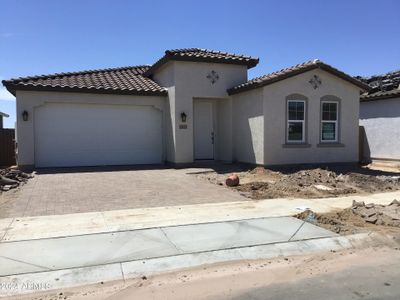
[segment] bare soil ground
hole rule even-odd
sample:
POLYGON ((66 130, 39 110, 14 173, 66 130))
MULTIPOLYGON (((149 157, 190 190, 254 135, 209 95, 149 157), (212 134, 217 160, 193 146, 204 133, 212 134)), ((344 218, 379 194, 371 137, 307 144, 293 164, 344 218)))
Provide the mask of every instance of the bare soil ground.
POLYGON ((372 170, 384 171, 391 172, 396 172, 400 173, 400 162, 398 161, 388 161, 382 160, 384 161, 374 161, 366 166, 368 168, 372 170))
POLYGON ((214 168, 214 171, 199 173, 194 176, 218 185, 225 185, 225 180, 229 175, 234 174, 239 176, 240 182, 239 186, 231 188, 236 190, 244 196, 253 199, 268 199, 285 197, 312 198, 335 197, 350 194, 364 194, 380 192, 400 190, 400 172, 371 169, 367 167, 351 165, 344 165, 340 166, 321 166, 313 167, 298 166, 283 168, 266 168, 262 167, 250 168, 236 166, 230 168, 227 166, 214 168))
POLYGON ((339 211, 321 214, 316 213, 310 210, 307 210, 295 216, 298 218, 342 235, 353 234, 363 232, 376 232, 390 236, 395 240, 400 242, 400 201, 394 200, 390 205, 384 205, 366 204, 362 202, 355 202, 354 200, 352 207, 339 211))

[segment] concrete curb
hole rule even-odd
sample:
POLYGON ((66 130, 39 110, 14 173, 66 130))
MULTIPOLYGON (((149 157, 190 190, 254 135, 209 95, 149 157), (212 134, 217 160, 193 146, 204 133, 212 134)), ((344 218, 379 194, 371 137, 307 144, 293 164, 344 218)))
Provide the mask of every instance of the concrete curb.
POLYGON ((186 254, 150 259, 140 260, 89 267, 77 268, 0 277, 0 297, 10 296, 79 286, 117 280, 124 280, 173 271, 175 270, 194 267, 202 265, 241 260, 268 259, 272 258, 299 255, 328 251, 337 251, 352 248, 390 244, 390 240, 386 237, 373 233, 362 233, 353 235, 314 239, 302 241, 278 243, 272 244, 204 252, 193 254, 186 254))

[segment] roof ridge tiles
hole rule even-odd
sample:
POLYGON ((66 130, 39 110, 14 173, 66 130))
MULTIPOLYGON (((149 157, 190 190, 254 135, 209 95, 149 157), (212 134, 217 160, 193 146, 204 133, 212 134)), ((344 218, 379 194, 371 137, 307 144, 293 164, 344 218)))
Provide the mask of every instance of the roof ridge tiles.
POLYGON ((138 66, 133 66, 82 71, 76 72, 67 72, 36 76, 22 77, 18 79, 3 80, 3 84, 14 96, 17 90, 61 91, 72 92, 88 92, 126 94, 163 96, 167 94, 167 89, 161 86, 149 78, 142 75, 150 67, 147 65, 142 65, 138 66))
POLYGON ((248 69, 257 65, 259 61, 259 58, 245 55, 241 55, 233 53, 226 52, 213 50, 202 48, 182 48, 178 49, 170 49, 165 51, 165 55, 157 61, 146 71, 144 73, 147 77, 153 74, 155 70, 170 60, 190 61, 197 62, 222 63, 229 64, 246 65, 248 69))
MULTIPOLYGON (((87 75, 95 73, 103 73, 119 71, 124 70, 135 69, 146 68, 146 69, 150 68, 150 65, 139 65, 135 66, 117 67, 113 68, 95 69, 85 70, 73 72, 64 72, 48 74, 36 75, 22 77, 7 79, 9 80, 4 80, 4 82, 16 82, 34 80, 47 78, 53 78, 69 76, 83 75, 87 75)), ((143 73, 147 70, 142 70, 144 71, 140 73, 143 73)))

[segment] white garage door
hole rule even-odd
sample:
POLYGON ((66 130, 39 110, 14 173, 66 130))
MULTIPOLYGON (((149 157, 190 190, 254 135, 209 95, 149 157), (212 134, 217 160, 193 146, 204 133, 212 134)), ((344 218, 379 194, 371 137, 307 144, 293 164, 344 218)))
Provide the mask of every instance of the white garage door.
POLYGON ((41 167, 89 166, 108 165, 156 164, 162 163, 162 112, 150 106, 116 105, 77 104, 54 104, 45 104, 35 110, 35 166, 41 167))

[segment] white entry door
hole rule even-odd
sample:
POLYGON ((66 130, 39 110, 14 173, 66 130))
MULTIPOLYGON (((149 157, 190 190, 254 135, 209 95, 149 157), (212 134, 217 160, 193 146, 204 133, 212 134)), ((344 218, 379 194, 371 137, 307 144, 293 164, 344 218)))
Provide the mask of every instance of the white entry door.
POLYGON ((151 164, 160 164, 162 160, 162 112, 151 106, 119 105, 84 104, 50 103, 35 109, 35 167, 61 167, 84 166, 115 165, 151 164))
POLYGON ((213 106, 212 102, 200 101, 194 101, 194 155, 195 159, 200 160, 205 160, 214 159, 214 143, 213 112, 213 106))

